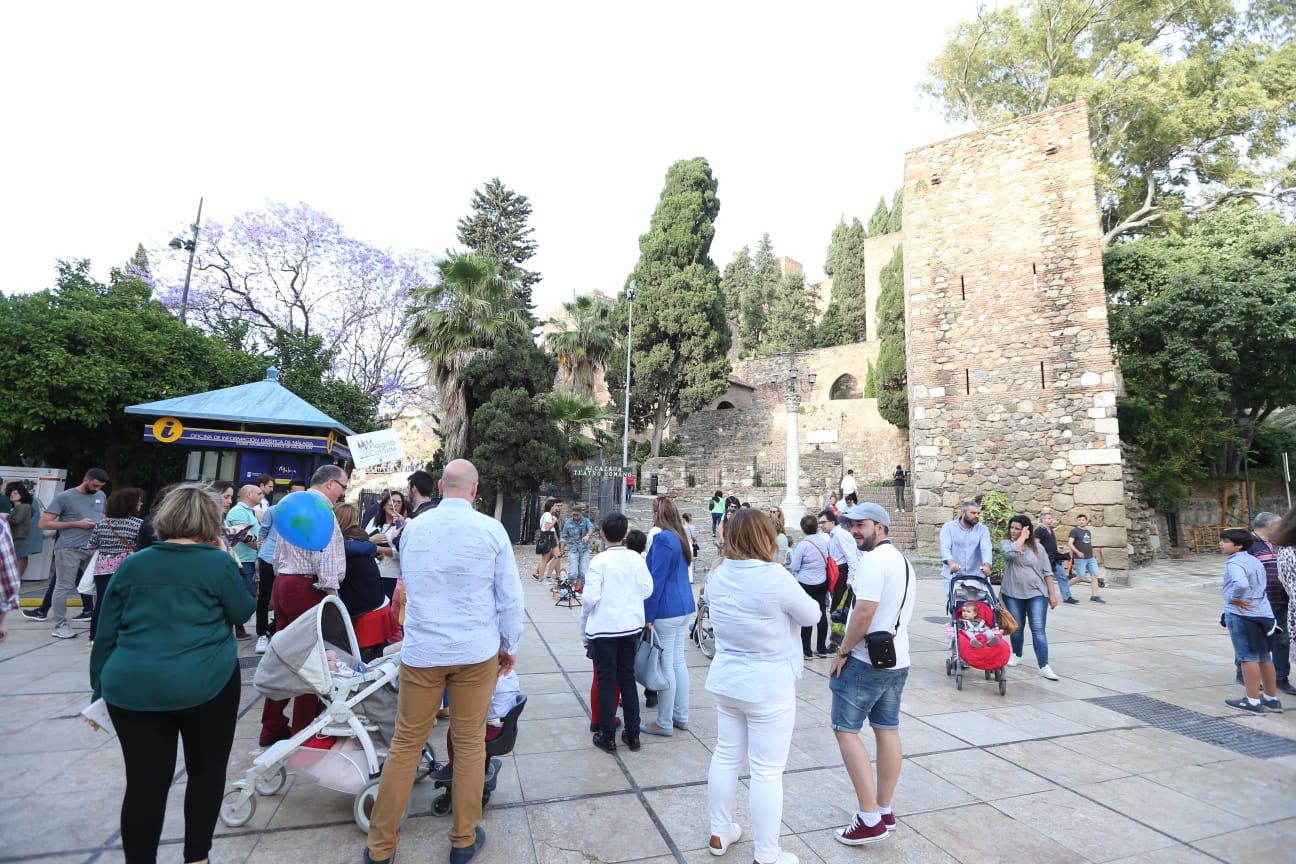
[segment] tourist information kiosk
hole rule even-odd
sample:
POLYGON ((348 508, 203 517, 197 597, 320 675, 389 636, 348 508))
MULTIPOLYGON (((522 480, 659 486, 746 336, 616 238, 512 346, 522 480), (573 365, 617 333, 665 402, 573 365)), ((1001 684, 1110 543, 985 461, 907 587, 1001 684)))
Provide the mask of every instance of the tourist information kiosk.
POLYGON ((143 440, 163 446, 183 448, 187 453, 183 479, 190 481, 230 480, 238 484, 251 483, 258 474, 272 474, 278 486, 285 486, 293 477, 308 479, 319 465, 350 463, 351 455, 345 444, 345 436, 356 433, 285 388, 278 380, 278 371, 271 367, 263 381, 127 407, 124 412, 146 417, 143 440))

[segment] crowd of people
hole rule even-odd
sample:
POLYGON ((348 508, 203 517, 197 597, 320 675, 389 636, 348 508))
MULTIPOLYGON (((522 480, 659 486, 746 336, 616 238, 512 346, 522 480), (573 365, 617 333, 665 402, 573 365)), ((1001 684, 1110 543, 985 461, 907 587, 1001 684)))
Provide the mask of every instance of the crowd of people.
MULTIPOLYGON (((362 860, 374 864, 391 861, 423 748, 447 693, 454 764, 441 769, 452 781, 451 864, 470 862, 486 840, 481 824, 485 750, 501 680, 513 682, 524 611, 522 583, 508 536, 500 522, 476 511, 477 472, 465 459, 448 464, 439 484, 422 470, 410 475, 406 490, 388 490, 366 513, 344 502, 348 475, 328 464, 287 491, 320 496, 332 511, 327 541, 320 550, 299 546, 276 528, 272 477, 248 483, 177 484, 160 490, 146 516, 142 490, 128 487, 104 494, 106 474, 94 468, 35 519, 39 530, 58 531, 49 605, 27 617, 52 621, 54 637, 76 636, 66 605, 87 568, 96 588, 90 600, 90 687, 106 704, 124 757, 128 784, 120 817, 126 860, 154 860, 179 743, 186 749, 185 861, 205 861, 219 811, 241 687, 237 644, 254 618, 258 653, 272 635, 334 594, 344 603, 364 651, 400 650, 401 686, 394 734, 382 773, 362 860)), ((717 704, 717 738, 708 773, 709 850, 722 856, 743 834, 733 817, 741 765, 747 761, 749 809, 756 864, 796 864, 796 856, 780 847, 782 780, 796 720, 796 684, 807 660, 827 659, 832 729, 857 798, 851 822, 835 831, 837 841, 856 846, 885 840, 897 824, 891 805, 901 772, 900 703, 910 667, 909 628, 919 588, 911 562, 891 543, 891 510, 860 498, 852 481, 817 514, 799 520, 803 538, 792 545, 780 506, 759 511, 717 491, 709 509, 719 557, 703 587, 716 650, 704 685, 717 704), (859 734, 867 722, 873 733, 873 754, 859 734)), ((690 727, 690 679, 683 648, 698 609, 691 583, 699 549, 691 518, 669 496, 655 496, 649 530, 633 530, 625 515, 613 512, 596 526, 578 504, 564 521, 560 503, 548 501, 537 528, 549 541, 533 577, 550 578, 565 555, 583 593, 579 633, 593 665, 590 726, 593 746, 608 752, 640 750, 642 735, 672 736, 690 727), (645 639, 658 647, 661 681, 641 696, 634 666, 645 639)), ((1289 681, 1296 582, 1296 516, 1258 513, 1249 529, 1225 529, 1219 543, 1226 558, 1221 621, 1232 640, 1244 695, 1225 704, 1253 714, 1282 711, 1278 693, 1296 693, 1289 681)), ((1005 565, 1000 590, 1003 605, 1021 625, 1009 636, 1009 667, 1021 662, 1027 628, 1041 676, 1054 681, 1046 633, 1047 613, 1071 599, 1068 581, 1089 580, 1092 600, 1102 601, 1092 544, 1085 518, 1078 516, 1062 553, 1052 513, 1013 515, 999 549, 1005 565)), ((941 532, 942 588, 967 577, 989 578, 993 552, 977 501, 966 501, 941 532)), ((308 726, 321 709, 316 696, 263 704, 260 745, 269 746, 308 726)), ((19 565, 12 524, 34 520, 20 491, 0 529, 4 610, 14 608, 19 565)), ((980 650, 1001 641, 969 603, 957 610, 980 650)))

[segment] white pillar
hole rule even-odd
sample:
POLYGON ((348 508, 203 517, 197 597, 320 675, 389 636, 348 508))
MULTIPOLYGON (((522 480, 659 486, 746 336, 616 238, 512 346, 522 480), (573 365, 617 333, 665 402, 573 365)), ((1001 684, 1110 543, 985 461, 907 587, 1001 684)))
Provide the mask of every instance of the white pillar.
POLYGON ((790 530, 799 526, 800 519, 807 513, 799 493, 800 478, 799 473, 799 397, 793 388, 786 397, 788 411, 786 425, 787 429, 786 448, 786 495, 780 505, 783 512, 786 525, 790 530))

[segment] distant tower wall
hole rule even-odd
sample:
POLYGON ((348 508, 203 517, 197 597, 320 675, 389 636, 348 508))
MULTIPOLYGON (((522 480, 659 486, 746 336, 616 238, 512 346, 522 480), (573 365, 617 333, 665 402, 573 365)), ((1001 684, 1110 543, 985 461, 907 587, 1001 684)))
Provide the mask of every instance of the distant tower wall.
POLYGON ((1085 105, 1076 103, 913 150, 906 154, 903 223, 907 318, 910 437, 919 549, 936 551, 938 531, 961 499, 994 490, 1004 493, 1019 513, 1051 508, 1068 530, 1080 512, 1089 515, 1096 551, 1104 567, 1127 569, 1128 557, 1122 460, 1115 405, 1117 375, 1108 333, 1097 206, 1085 105))

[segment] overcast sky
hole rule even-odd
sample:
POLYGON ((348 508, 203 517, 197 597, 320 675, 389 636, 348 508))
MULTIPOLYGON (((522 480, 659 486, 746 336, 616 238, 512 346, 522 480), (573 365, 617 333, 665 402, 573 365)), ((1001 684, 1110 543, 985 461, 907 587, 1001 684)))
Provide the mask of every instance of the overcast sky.
POLYGON ((955 134, 916 87, 953 24, 974 14, 974 0, 909 0, 905 2, 635 2, 304 3, 269 0, 213 4, 52 2, 7 4, 0 13, 4 184, 0 199, 0 234, 6 246, 5 292, 37 290, 52 285, 56 258, 90 258, 99 276, 131 256, 137 243, 159 246, 193 220, 198 198, 205 195, 204 218, 223 220, 271 201, 302 201, 337 218, 351 235, 385 248, 443 251, 456 245, 455 228, 477 186, 494 176, 531 199, 539 253, 529 266, 545 275, 535 295, 542 310, 590 288, 616 294, 632 267, 671 162, 704 155, 719 182, 720 212, 711 256, 722 269, 735 250, 769 232, 777 253, 802 261, 810 278, 820 278, 830 232, 842 215, 867 220, 879 198, 901 184, 904 151, 955 134))

